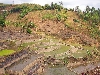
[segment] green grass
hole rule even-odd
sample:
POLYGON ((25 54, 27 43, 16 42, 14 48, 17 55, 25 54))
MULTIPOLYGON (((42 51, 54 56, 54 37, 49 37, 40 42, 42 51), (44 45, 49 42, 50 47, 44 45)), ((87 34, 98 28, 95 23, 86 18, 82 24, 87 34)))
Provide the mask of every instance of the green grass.
POLYGON ((91 54, 94 49, 94 47, 88 46, 83 46, 84 50, 78 50, 77 52, 72 54, 75 58, 83 57, 87 55, 87 49, 91 54), (79 53, 78 54, 78 52, 79 52, 79 53))
POLYGON ((70 49, 70 48, 71 47, 67 46, 62 45, 59 49, 52 51, 43 53, 48 56, 49 55, 55 55, 66 52, 66 51, 70 49))
POLYGON ((84 46, 82 47, 86 50, 94 50, 96 48, 89 46, 84 46))
POLYGON ((3 56, 12 54, 16 51, 12 50, 10 50, 4 49, 6 50, 1 50, 0 52, 0 56, 3 56))
POLYGON ((57 56, 56 59, 63 59, 69 55, 65 54, 61 56, 57 56))
POLYGON ((75 43, 70 43, 71 45, 76 47, 81 46, 81 44, 75 43))
POLYGON ((26 47, 26 46, 34 44, 34 42, 30 42, 28 43, 23 43, 22 46, 26 47))
POLYGON ((76 58, 78 58, 83 57, 87 55, 87 53, 73 53, 72 55, 76 58))

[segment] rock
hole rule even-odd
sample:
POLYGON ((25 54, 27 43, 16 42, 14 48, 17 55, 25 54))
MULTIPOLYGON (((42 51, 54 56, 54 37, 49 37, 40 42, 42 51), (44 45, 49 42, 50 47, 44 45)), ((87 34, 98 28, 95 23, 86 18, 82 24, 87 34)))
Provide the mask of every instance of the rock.
POLYGON ((0 68, 0 75, 6 74, 5 73, 5 72, 4 68, 0 68))

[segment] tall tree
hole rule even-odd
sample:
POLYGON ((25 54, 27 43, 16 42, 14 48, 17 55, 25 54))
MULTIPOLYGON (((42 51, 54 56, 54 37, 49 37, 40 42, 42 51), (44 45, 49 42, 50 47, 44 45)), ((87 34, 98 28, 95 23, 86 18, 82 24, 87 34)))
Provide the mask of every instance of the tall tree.
POLYGON ((55 10, 54 9, 54 4, 55 3, 51 2, 51 9, 55 10))

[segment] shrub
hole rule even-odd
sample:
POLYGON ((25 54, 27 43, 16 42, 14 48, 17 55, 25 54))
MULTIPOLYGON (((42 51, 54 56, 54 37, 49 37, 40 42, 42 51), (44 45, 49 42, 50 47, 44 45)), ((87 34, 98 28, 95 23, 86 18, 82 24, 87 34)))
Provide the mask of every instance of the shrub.
POLYGON ((1 27, 5 27, 5 18, 4 14, 0 14, 0 25, 1 27))
POLYGON ((59 14, 56 15, 57 21, 61 21, 61 15, 59 14))
POLYGON ((34 23, 30 21, 28 24, 28 27, 31 28, 32 28, 36 27, 34 23))
POLYGON ((64 64, 68 64, 68 57, 65 57, 63 60, 64 64))
POLYGON ((32 33, 31 29, 27 28, 27 33, 31 34, 32 33))
POLYGON ((46 14, 41 18, 45 20, 47 19, 52 20, 54 17, 54 15, 49 13, 50 14, 46 14))
POLYGON ((79 24, 79 20, 75 19, 73 19, 74 22, 78 22, 79 24))
POLYGON ((74 29, 68 24, 65 24, 65 28, 66 27, 70 29, 74 29))

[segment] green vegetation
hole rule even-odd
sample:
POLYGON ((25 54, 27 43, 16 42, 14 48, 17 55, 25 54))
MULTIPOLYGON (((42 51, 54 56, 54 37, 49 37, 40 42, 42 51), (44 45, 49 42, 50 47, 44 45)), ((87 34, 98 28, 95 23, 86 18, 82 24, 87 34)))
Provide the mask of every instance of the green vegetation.
POLYGON ((91 47, 87 46, 82 46, 83 50, 79 50, 75 53, 73 53, 73 56, 76 58, 85 57, 87 55, 91 55, 93 51, 94 49, 95 51, 95 48, 90 46, 91 47))
POLYGON ((31 29, 27 28, 27 33, 31 34, 32 30, 31 32, 31 29))
POLYGON ((56 56, 58 54, 63 53, 69 50, 70 48, 71 47, 67 46, 62 45, 61 47, 56 50, 54 50, 49 52, 43 53, 48 56, 49 55, 55 56, 54 55, 56 56))
POLYGON ((74 22, 78 22, 79 24, 79 20, 75 19, 73 19, 74 22))
POLYGON ((89 6, 86 6, 86 10, 82 12, 80 11, 79 7, 77 7, 77 11, 76 11, 79 17, 80 18, 85 22, 88 24, 89 24, 88 31, 90 32, 90 36, 97 39, 99 36, 100 38, 100 31, 98 27, 100 23, 100 9, 99 8, 97 9, 93 8, 95 7, 90 8, 89 6))
POLYGON ((63 9, 62 5, 64 4, 61 2, 59 2, 59 5, 56 3, 51 2, 51 5, 47 4, 45 4, 44 9, 47 10, 53 10, 58 9, 60 12, 62 8, 63 9))
POLYGON ((52 20, 58 22, 58 21, 61 22, 65 22, 67 20, 67 16, 65 11, 61 10, 63 11, 59 11, 55 9, 55 10, 52 11, 54 12, 49 12, 45 14, 42 16, 42 20, 52 20))
POLYGON ((0 52, 0 56, 4 56, 12 54, 16 51, 13 50, 9 50, 5 49, 6 50, 1 50, 0 52))
POLYGON ((75 53, 72 55, 76 58, 82 58, 86 56, 88 54, 81 52, 83 53, 75 53))
POLYGON ((23 47, 34 44, 34 42, 30 42, 28 43, 24 43, 20 45, 23 46, 25 46, 23 47))
POLYGON ((68 63, 68 57, 64 57, 65 58, 61 61, 65 62, 63 63, 66 64, 68 63))
POLYGON ((83 46, 81 44, 77 43, 70 43, 71 45, 76 47, 83 46))
MULTIPOLYGON (((90 8, 91 7, 87 6, 85 11, 81 11, 79 8, 79 6, 76 7, 75 12, 74 9, 68 9, 63 7, 63 3, 61 2, 58 3, 60 4, 54 3, 53 2, 49 5, 50 4, 46 4, 43 6, 36 4, 27 4, 29 3, 20 4, 12 6, 13 8, 6 11, 4 11, 1 13, 0 14, 0 24, 1 28, 8 26, 10 27, 12 25, 16 27, 15 30, 18 26, 19 28, 18 32, 19 30, 22 34, 24 33, 29 33, 31 37, 31 35, 32 33, 40 35, 42 34, 37 32, 38 31, 43 31, 48 34, 48 31, 50 26, 50 31, 49 33, 51 34, 50 36, 44 35, 43 34, 44 40, 43 38, 40 40, 32 41, 28 43, 23 43, 19 45, 17 49, 20 51, 21 50, 29 46, 32 50, 43 50, 41 49, 45 50, 43 52, 40 52, 46 56, 50 56, 48 55, 54 56, 59 59, 63 59, 64 58, 63 62, 66 63, 68 63, 67 57, 70 56, 77 58, 83 57, 91 55, 93 50, 95 50, 96 43, 95 45, 94 45, 94 41, 93 44, 94 46, 91 45, 92 46, 87 46, 87 42, 89 41, 89 45, 90 45, 91 42, 92 44, 91 39, 96 40, 97 40, 97 44, 99 39, 100 41, 100 9, 95 9, 94 7, 90 8), (78 48, 76 52, 75 52, 71 50, 71 46, 73 46, 76 48, 78 48), (63 42, 69 44, 69 46, 67 46, 63 44, 61 44, 63 42), (58 39, 63 39, 64 37, 64 41, 60 41, 58 39), (86 46, 82 46, 85 42, 86 46), (83 49, 84 50, 79 49, 81 46, 83 49), (48 28, 46 31, 46 26, 48 26, 48 28), (61 43, 59 44, 61 45, 57 45, 59 42, 61 43), (55 37, 55 36, 58 38, 52 38, 55 37), (49 47, 50 48, 52 49, 49 50, 49 47), (13 16, 15 17, 12 18, 12 16, 13 16), (9 20, 11 18, 13 19, 9 20), (54 25, 52 24, 53 22, 54 24, 54 25), (48 50, 50 51, 46 51, 46 50, 48 50), (59 34, 59 37, 56 36, 58 36, 59 34), (74 38, 75 36, 75 40, 74 38), (56 31, 53 31, 54 30, 56 31), (76 43, 73 43, 74 42, 76 43), (53 49, 55 50, 52 50, 53 49)), ((11 54, 15 52, 14 50, 1 50, 0 52, 0 56, 3 56, 11 54)), ((11 49, 16 45, 15 42, 11 42, 7 41, 9 42, 8 46, 11 47, 7 49, 11 49)), ((5 8, 8 6, 6 5, 2 7, 5 8)), ((11 35, 13 34, 13 30, 11 33, 12 33, 11 35)), ((3 4, 0 5, 0 6, 1 7, 3 4)), ((8 30, 9 32, 11 31, 9 30, 8 30)), ((24 34, 26 35, 28 34, 24 34)))
POLYGON ((7 15, 5 10, 1 15, 0 13, 0 25, 1 27, 5 27, 6 26, 5 23, 5 19, 7 15))
POLYGON ((48 20, 53 20, 55 17, 53 14, 49 13, 45 14, 42 18, 43 20, 50 19, 48 20))

